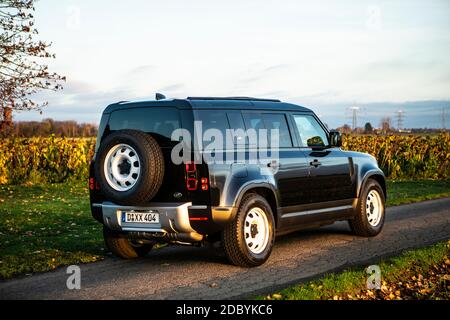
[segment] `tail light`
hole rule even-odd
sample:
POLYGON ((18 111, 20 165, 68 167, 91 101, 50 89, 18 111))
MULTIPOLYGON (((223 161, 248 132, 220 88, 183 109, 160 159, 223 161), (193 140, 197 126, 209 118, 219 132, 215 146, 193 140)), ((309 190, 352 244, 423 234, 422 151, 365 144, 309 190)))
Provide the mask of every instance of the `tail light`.
POLYGON ((186 165, 186 171, 189 175, 189 173, 196 174, 196 164, 193 162, 187 162, 186 165))
POLYGON ((201 178, 201 188, 203 191, 207 191, 209 189, 208 178, 201 178))
POLYGON ((98 182, 96 182, 94 178, 91 177, 89 180, 89 186, 90 190, 100 190, 100 186, 98 182))
POLYGON ((189 191, 192 191, 197 190, 198 180, 195 178, 187 178, 186 182, 186 186, 189 191))
POLYGON ((193 162, 189 162, 185 164, 186 176, 186 186, 187 190, 192 191, 194 191, 198 189, 199 182, 202 191, 206 191, 209 190, 209 179, 204 177, 199 180, 198 175, 196 164, 193 162))
POLYGON ((196 164, 193 162, 189 162, 185 164, 186 174, 186 186, 187 190, 192 191, 197 190, 198 185, 197 172, 196 164))

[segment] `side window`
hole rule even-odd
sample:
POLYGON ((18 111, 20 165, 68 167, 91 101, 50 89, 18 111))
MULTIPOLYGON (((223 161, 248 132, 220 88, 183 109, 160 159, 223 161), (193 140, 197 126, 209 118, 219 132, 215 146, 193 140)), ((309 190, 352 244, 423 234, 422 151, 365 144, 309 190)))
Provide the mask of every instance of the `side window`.
POLYGON ((326 133, 321 126, 313 116, 309 115, 293 115, 295 124, 297 128, 302 147, 320 147, 329 145, 328 139, 326 133))
POLYGON ((229 124, 227 120, 226 114, 224 111, 216 110, 198 110, 194 111, 195 121, 202 121, 202 127, 203 135, 209 129, 214 129, 219 130, 222 135, 222 143, 224 148, 227 137, 226 135, 227 133, 226 129, 230 129, 229 124))
POLYGON ((259 133, 259 130, 264 129, 266 129, 262 115, 258 113, 244 113, 243 116, 247 132, 249 135, 249 146, 252 147, 258 147, 257 142, 257 137, 259 133), (249 130, 252 128, 257 136, 252 138, 250 135, 249 130))
POLYGON ((243 114, 245 123, 247 129, 254 129, 258 135, 258 130, 263 129, 267 129, 268 146, 270 145, 271 133, 272 129, 279 129, 279 147, 292 147, 292 142, 286 119, 284 114, 271 114, 247 113, 243 114))
POLYGON ((248 144, 248 140, 246 138, 245 131, 245 127, 241 112, 239 111, 237 112, 227 112, 227 115, 228 121, 230 125, 230 129, 233 130, 233 144, 236 145, 244 147, 248 144))
POLYGON ((279 141, 279 147, 283 148, 292 147, 292 142, 290 134, 285 115, 283 114, 263 114, 263 117, 265 126, 268 130, 268 138, 270 144, 271 136, 271 129, 278 129, 279 135, 278 137, 279 141))

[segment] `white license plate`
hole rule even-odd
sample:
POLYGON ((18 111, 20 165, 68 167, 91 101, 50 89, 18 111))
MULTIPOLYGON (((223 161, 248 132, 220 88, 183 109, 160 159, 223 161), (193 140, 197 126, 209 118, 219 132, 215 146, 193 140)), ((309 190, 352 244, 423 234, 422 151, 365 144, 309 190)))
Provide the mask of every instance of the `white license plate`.
POLYGON ((154 224, 158 224, 159 222, 159 214, 154 212, 142 212, 126 211, 122 211, 122 222, 129 223, 137 223, 154 224))

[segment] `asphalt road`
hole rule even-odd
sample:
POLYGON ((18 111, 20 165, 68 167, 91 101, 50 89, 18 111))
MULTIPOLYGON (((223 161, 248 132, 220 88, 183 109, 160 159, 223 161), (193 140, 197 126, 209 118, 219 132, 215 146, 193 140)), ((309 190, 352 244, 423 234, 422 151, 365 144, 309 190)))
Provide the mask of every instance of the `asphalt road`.
POLYGON ((352 236, 346 223, 342 222, 313 231, 295 233, 277 238, 276 245, 268 262, 259 268, 245 269, 228 265, 223 254, 217 248, 168 247, 153 251, 143 260, 125 261, 114 258, 108 258, 101 262, 81 266, 81 290, 69 290, 66 286, 67 275, 65 268, 52 272, 0 282, 0 299, 219 299, 250 298, 254 295, 268 293, 331 271, 337 271, 352 265, 366 266, 382 257, 395 255, 407 249, 421 247, 450 238, 450 198, 446 198, 414 204, 388 208, 385 228, 379 236, 369 239, 352 236))

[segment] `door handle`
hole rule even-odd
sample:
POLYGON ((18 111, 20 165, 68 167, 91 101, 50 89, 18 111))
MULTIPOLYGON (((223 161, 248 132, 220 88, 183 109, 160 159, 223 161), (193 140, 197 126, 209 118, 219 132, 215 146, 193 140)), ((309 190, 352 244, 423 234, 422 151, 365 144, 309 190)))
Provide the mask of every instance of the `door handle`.
POLYGON ((316 158, 314 161, 310 162, 310 165, 316 167, 316 168, 320 166, 321 165, 321 161, 320 163, 316 158))

